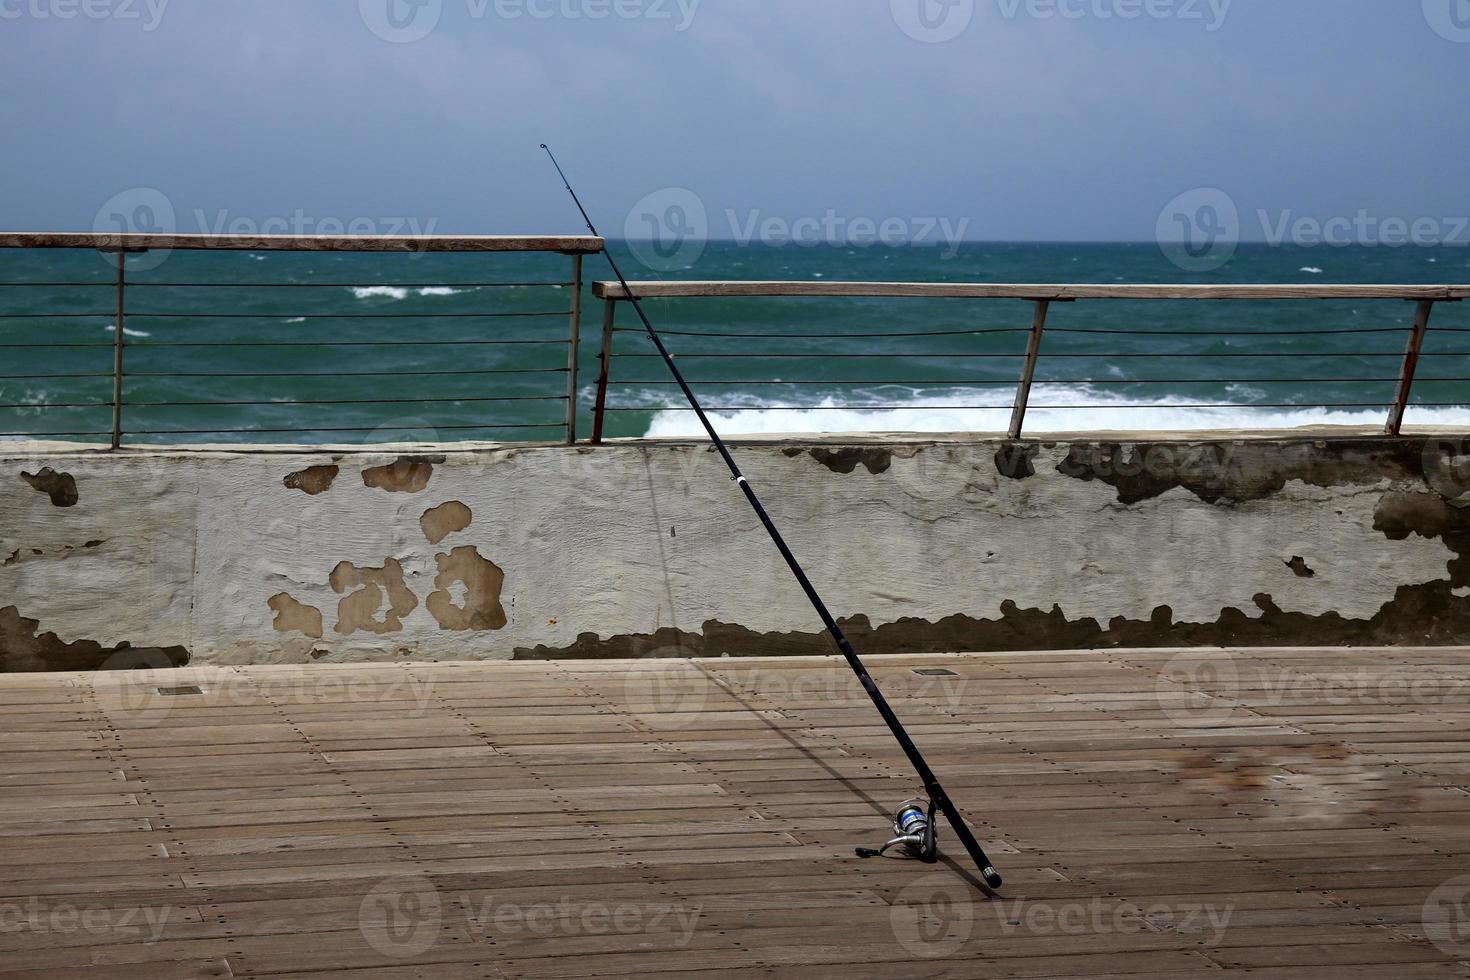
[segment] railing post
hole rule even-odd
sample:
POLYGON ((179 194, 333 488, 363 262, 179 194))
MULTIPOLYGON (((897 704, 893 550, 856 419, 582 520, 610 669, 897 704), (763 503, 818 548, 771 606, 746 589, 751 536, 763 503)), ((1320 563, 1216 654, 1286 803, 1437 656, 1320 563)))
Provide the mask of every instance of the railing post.
POLYGON ((600 356, 600 366, 594 410, 593 444, 601 444, 603 440, 607 392, 609 383, 617 299, 607 298, 605 302, 604 320, 600 356))
POLYGON ((568 387, 568 402, 566 428, 566 445, 575 445, 577 440, 578 395, 581 306, 582 299, 583 255, 575 254, 572 259, 572 302, 569 338, 568 387))
POLYGON ((1434 305, 1434 300, 1422 300, 1417 303, 1416 312, 1395 399, 1386 428, 1388 436, 1400 436, 1426 334, 1434 305))
POLYGON ((125 291, 126 249, 120 246, 117 252, 116 311, 113 368, 113 409, 111 449, 116 450, 121 447, 122 439, 123 369, 123 352, 125 336, 125 291))
POLYGON ((1008 432, 1008 438, 1014 439, 1020 438, 1034 380, 1035 372, 1049 308, 1049 300, 1036 300, 1035 308, 1022 375, 1018 387, 1015 404, 1008 432))

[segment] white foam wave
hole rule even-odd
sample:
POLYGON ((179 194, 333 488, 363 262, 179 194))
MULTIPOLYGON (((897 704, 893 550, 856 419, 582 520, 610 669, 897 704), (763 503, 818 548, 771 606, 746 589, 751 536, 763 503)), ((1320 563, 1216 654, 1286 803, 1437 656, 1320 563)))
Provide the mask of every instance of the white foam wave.
POLYGON ((1308 266, 1299 268, 1300 272, 1311 274, 1322 274, 1324 270, 1322 268, 1313 266, 1308 266))
POLYGON ((4 392, 7 401, 13 396, 17 402, 26 403, 32 407, 16 409, 19 414, 38 414, 55 400, 53 393, 44 389, 27 387, 21 389, 18 397, 14 396, 8 388, 4 392))
POLYGON ((385 298, 396 300, 407 299, 408 292, 406 288, 387 286, 369 286, 367 287, 351 287, 356 299, 385 298))
MULTIPOLYGON (((763 409, 752 395, 723 396, 705 399, 733 410, 710 412, 723 434, 740 435, 798 433, 912 432, 927 433, 972 432, 1003 433, 1009 421, 1014 389, 919 391, 895 388, 877 392, 860 392, 840 401, 830 397, 813 402, 810 408, 777 410, 763 409), (863 408, 863 401, 882 407, 863 408), (916 407, 901 407, 910 400, 916 407)), ((1210 400, 1171 395, 1146 402, 1086 387, 1039 386, 1032 394, 1025 427, 1029 433, 1096 431, 1180 431, 1222 429, 1287 429, 1315 425, 1382 427, 1388 409, 1270 408, 1241 404, 1218 408, 1191 407, 1210 400)), ((691 412, 670 408, 656 412, 645 435, 656 438, 698 437, 703 431, 691 412)), ((1412 409, 1409 425, 1470 426, 1470 406, 1412 409)))
MULTIPOLYGON (((124 337, 133 337, 146 338, 152 335, 147 332, 141 331, 130 328, 124 327, 124 337)), ((108 333, 116 333, 116 324, 110 324, 105 328, 108 333)))
MULTIPOLYGON (((353 295, 360 300, 379 298, 402 300, 408 298, 411 289, 403 287, 379 285, 373 286, 352 287, 353 295)), ((446 286, 420 287, 413 291, 422 297, 445 297, 458 295, 466 291, 446 286)))
POLYGON ((288 319, 284 321, 289 324, 293 324, 305 322, 306 317, 296 317, 288 319))

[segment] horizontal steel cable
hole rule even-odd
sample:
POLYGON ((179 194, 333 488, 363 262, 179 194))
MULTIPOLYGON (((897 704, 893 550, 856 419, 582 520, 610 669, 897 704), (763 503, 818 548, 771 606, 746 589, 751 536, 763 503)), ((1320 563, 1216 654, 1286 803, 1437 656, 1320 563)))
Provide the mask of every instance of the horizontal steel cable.
MULTIPOLYGON (((705 352, 676 354, 676 358, 805 359, 859 358, 872 359, 976 359, 1025 358, 1025 353, 942 352, 891 353, 745 353, 705 352)), ((1063 352, 1041 354, 1041 360, 1056 358, 1206 358, 1229 357, 1266 358, 1339 357, 1404 357, 1403 351, 1337 353, 1308 355, 1300 352, 1211 352, 1167 352, 1099 353, 1063 352)), ((661 356, 656 353, 617 353, 613 358, 655 358, 661 356)), ((1470 356, 1470 353, 1450 352, 1434 352, 1439 356, 1470 356)))
MULTIPOLYGON (((320 427, 316 426, 281 428, 207 429, 173 429, 151 430, 127 429, 126 435, 188 435, 211 434, 219 435, 261 433, 352 432, 378 432, 390 426, 383 424, 374 426, 358 427, 320 427)), ((564 429, 565 421, 544 423, 516 424, 438 424, 424 423, 421 427, 440 431, 466 431, 516 429, 564 429)), ((103 433, 84 433, 89 434, 107 434, 103 433)))
MULTIPOLYGON (((237 406, 356 405, 399 404, 434 404, 567 401, 568 395, 547 395, 543 396, 483 396, 416 398, 353 399, 255 400, 223 400, 144 402, 124 400, 124 406, 132 408, 152 408, 237 406)), ((111 403, 104 403, 106 407, 111 407, 111 403)))
MULTIPOLYGON (((563 289, 572 285, 569 281, 545 282, 490 282, 468 283, 442 282, 414 283, 381 282, 269 283, 187 282, 162 282, 139 280, 126 280, 127 287, 220 288, 328 288, 351 289, 399 288, 410 289, 442 289, 555 287, 563 289)), ((115 285, 112 281, 88 285, 115 285)))
MULTIPOLYGON (((379 347, 402 346, 440 346, 557 345, 565 346, 571 343, 567 338, 542 340, 522 339, 496 340, 448 340, 444 341, 422 340, 392 341, 180 341, 154 341, 125 344, 131 350, 158 348, 201 347, 264 348, 287 347, 379 347)), ((111 349, 112 344, 99 345, 111 349)), ((81 346, 100 346, 96 345, 76 345, 81 346)))
MULTIPOLYGON (((568 373, 569 368, 524 369, 495 369, 440 371, 387 371, 365 372, 128 372, 125 377, 174 378, 267 378, 316 377, 396 377, 419 376, 468 376, 494 374, 527 374, 568 373)), ((100 376, 111 377, 110 373, 100 376)))
POLYGON ((126 314, 129 319, 292 319, 297 320, 324 319, 493 319, 510 318, 567 317, 571 315, 571 310, 522 312, 471 313, 361 313, 343 314, 321 313, 221 313, 149 312, 128 310, 126 314))
MULTIPOLYGON (((1399 378, 1280 378, 1264 379, 1238 378, 1226 379, 1210 378, 1196 379, 1184 378, 1162 379, 1055 379, 1037 377, 1035 384, 1113 386, 1140 384, 1229 384, 1398 383, 1399 378)), ((960 380, 948 381, 940 379, 908 380, 870 379, 762 380, 689 379, 692 383, 736 385, 859 385, 958 388, 998 386, 1016 386, 1017 379, 991 381, 979 380, 960 380)), ((637 385, 658 386, 676 384, 665 380, 610 380, 608 386, 630 386, 637 385)), ((1420 378, 1415 382, 1470 382, 1470 377, 1420 378)))
MULTIPOLYGON (((1109 410, 1114 409, 1137 410, 1178 409, 1323 408, 1388 408, 1388 402, 1350 403, 1263 403, 1131 404, 1055 405, 1033 404, 1028 407, 1030 412, 1050 410, 1109 410)), ((737 412, 746 411, 850 411, 854 412, 915 410, 934 411, 1012 411, 1015 405, 954 405, 917 403, 893 405, 852 404, 833 406, 753 405, 706 407, 711 411, 737 412)), ((694 409, 674 406, 645 406, 615 407, 609 406, 605 410, 611 412, 662 412, 667 411, 686 412, 694 409)), ((1452 407, 1463 403, 1413 403, 1420 407, 1452 407)))

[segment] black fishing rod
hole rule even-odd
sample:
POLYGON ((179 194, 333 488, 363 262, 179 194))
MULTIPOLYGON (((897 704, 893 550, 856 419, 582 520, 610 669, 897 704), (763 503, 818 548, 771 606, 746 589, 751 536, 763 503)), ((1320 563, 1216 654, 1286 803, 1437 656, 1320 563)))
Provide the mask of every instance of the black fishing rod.
MULTIPOLYGON (((654 327, 605 243, 602 250, 623 292, 708 435, 841 652, 897 740, 923 784, 929 803, 926 826, 915 830, 914 811, 920 808, 906 803, 894 823, 901 836, 884 847, 903 842, 930 864, 937 858, 932 819, 936 810, 944 815, 990 888, 1001 888, 1002 879, 899 720, 760 501, 654 327)), ((601 237, 549 146, 541 144, 577 207, 591 235, 601 237)), ((876 856, 882 852, 859 848, 860 857, 876 856)))

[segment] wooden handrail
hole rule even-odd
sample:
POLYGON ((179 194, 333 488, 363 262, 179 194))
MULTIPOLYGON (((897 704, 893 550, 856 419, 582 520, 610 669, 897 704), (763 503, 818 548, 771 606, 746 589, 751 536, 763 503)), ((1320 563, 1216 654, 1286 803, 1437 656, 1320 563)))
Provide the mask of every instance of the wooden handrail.
POLYGON ((143 251, 154 249, 249 251, 441 252, 551 252, 569 254, 592 254, 601 251, 605 240, 590 236, 341 236, 251 235, 67 233, 47 232, 0 232, 0 248, 85 248, 106 251, 143 251))
POLYGON ((608 305, 603 345, 603 374, 594 411, 594 441, 601 441, 607 370, 616 304, 632 294, 640 298, 758 297, 941 298, 1026 300, 1035 304, 1035 313, 1008 434, 1013 440, 1021 437, 1049 304, 1085 300, 1399 300, 1417 303, 1417 314, 1388 428, 1389 435, 1399 435, 1410 400, 1415 371, 1433 306, 1440 302, 1456 302, 1470 297, 1470 285, 1199 284, 1034 284, 819 281, 725 281, 653 281, 629 283, 626 289, 618 282, 602 281, 593 283, 593 293, 608 305))
MULTIPOLYGON (((575 444, 578 407, 578 378, 584 259, 587 254, 594 254, 603 248, 603 239, 591 236, 343 236, 58 233, 0 232, 0 248, 84 249, 101 251, 115 266, 116 303, 112 329, 112 383, 110 448, 121 449, 125 434, 124 361, 127 346, 128 286, 148 284, 128 280, 129 254, 169 250, 263 251, 389 253, 545 253, 569 256, 572 266, 570 282, 543 284, 570 290, 570 309, 529 312, 421 314, 476 318, 496 316, 568 316, 566 394, 553 399, 566 402, 565 442, 575 444)), ((554 424, 506 425, 487 423, 480 427, 454 423, 449 429, 552 428, 554 424)), ((311 428, 275 429, 221 429, 217 432, 306 432, 311 428)), ((486 371, 426 371, 422 374, 509 374, 511 370, 486 371)), ((105 315, 103 313, 40 313, 33 316, 71 318, 105 315)), ((216 372, 182 377, 268 377, 273 376, 216 372)), ((37 435, 104 436, 109 433, 91 430, 83 432, 36 433, 37 435)), ((179 288, 230 285, 224 282, 168 283, 179 288)), ((240 341, 226 346, 251 347, 276 346, 271 341, 240 341)), ((262 406, 269 401, 219 401, 221 405, 262 406)), ((469 398, 476 401, 554 400, 550 398, 469 398)), ((328 284, 252 283, 251 288, 271 288, 275 285, 317 285, 325 288, 328 284)), ((253 317, 257 314, 203 312, 200 317, 222 316, 253 317)), ((318 400, 299 404, 365 404, 369 402, 318 400)), ((413 313, 376 314, 349 314, 353 316, 415 317, 413 313)), ((508 343, 560 343, 560 340, 504 340, 508 343)), ((559 373, 562 369, 527 368, 534 373, 559 373)), ((139 316, 157 317, 194 314, 135 313, 139 316)), ((352 432, 365 430, 324 427, 322 431, 352 432)), ((168 431, 138 431, 140 435, 168 435, 168 431)), ((145 401, 136 404, 164 408, 168 403, 149 404, 145 401)), ((425 401, 446 402, 450 399, 424 397, 425 401)), ((24 282, 5 282, 0 285, 28 285, 24 282)), ((106 404, 71 406, 105 408, 106 404)), ((26 319, 33 314, 9 314, 26 319)), ((101 373, 76 377, 106 377, 101 373)), ((314 341, 300 341, 305 346, 312 346, 314 341)), ((296 376, 311 377, 311 372, 296 376)))
MULTIPOLYGON (((1330 285, 1300 284, 1283 285, 1149 284, 1012 284, 974 283, 856 282, 822 280, 818 281, 667 281, 633 282, 628 285, 639 298, 702 297, 879 297, 1011 299, 1060 301, 1094 299, 1249 300, 1394 299, 1414 301, 1449 301, 1470 298, 1470 285, 1330 285)), ((594 294, 601 299, 626 300, 627 295, 617 282, 601 281, 594 283, 594 294)))

